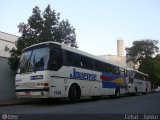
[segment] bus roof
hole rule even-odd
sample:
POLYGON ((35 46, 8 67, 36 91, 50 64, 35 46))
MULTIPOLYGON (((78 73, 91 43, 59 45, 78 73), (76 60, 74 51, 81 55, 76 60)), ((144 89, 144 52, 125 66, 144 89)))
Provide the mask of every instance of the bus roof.
POLYGON ((24 50, 23 48, 23 51, 29 48, 40 45, 52 43, 50 44, 56 44, 61 46, 61 48, 72 52, 86 56, 100 61, 107 63, 112 65, 122 67, 120 68, 125 68, 126 70, 126 66, 121 65, 116 63, 114 63, 103 58, 98 57, 89 53, 87 53, 83 51, 79 50, 75 48, 73 48, 63 44, 51 41, 47 41, 49 42, 44 42, 36 44, 30 46, 25 48, 24 50))
POLYGON ((72 47, 67 46, 67 45, 56 42, 50 41, 46 41, 48 42, 44 42, 36 44, 30 46, 25 48, 25 49, 22 50, 24 51, 26 49, 36 46, 46 44, 50 44, 48 43, 60 45, 62 49, 64 49, 72 52, 86 56, 100 61, 103 62, 116 66, 123 68, 128 70, 137 72, 144 75, 148 76, 148 74, 143 73, 139 71, 135 70, 131 68, 129 68, 126 66, 116 63, 114 63, 110 61, 103 58, 101 58, 97 56, 91 54, 77 49, 72 47))
POLYGON ((133 71, 144 75, 149 76, 149 75, 144 73, 137 70, 135 70, 131 68, 127 68, 127 70, 133 71))

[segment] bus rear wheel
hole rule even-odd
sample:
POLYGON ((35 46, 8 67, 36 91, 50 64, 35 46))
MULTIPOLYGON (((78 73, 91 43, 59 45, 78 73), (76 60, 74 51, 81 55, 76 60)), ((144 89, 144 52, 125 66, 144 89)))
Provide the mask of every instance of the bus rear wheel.
POLYGON ((135 88, 135 96, 139 95, 138 94, 138 90, 136 86, 135 88))
POLYGON ((145 91, 146 92, 141 93, 144 95, 147 95, 148 91, 147 93, 147 87, 145 91))
POLYGON ((120 98, 120 88, 117 87, 115 91, 114 99, 115 98, 120 98))

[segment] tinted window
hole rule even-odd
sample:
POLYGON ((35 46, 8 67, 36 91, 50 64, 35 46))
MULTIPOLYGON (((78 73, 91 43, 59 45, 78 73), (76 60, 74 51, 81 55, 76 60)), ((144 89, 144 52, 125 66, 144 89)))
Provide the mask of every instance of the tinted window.
POLYGON ((29 61, 29 72, 42 70, 47 69, 49 57, 49 52, 50 54, 48 46, 47 48, 42 48, 33 50, 31 58, 29 61))
POLYGON ((113 73, 113 66, 109 64, 106 64, 105 62, 104 67, 104 71, 109 73, 113 73))
POLYGON ((72 66, 79 67, 80 65, 79 55, 75 53, 73 53, 69 51, 64 51, 63 54, 64 60, 64 64, 68 66, 72 66))
POLYGON ((102 62, 95 60, 95 67, 97 71, 104 71, 104 66, 103 62, 102 62))
POLYGON ((47 69, 48 65, 49 55, 50 51, 49 47, 42 47, 44 48, 37 46, 39 47, 35 46, 37 47, 33 47, 25 50, 24 53, 23 52, 20 59, 20 63, 19 68, 17 72, 18 73, 19 73, 22 72, 20 73, 30 72, 42 70, 47 69))
POLYGON ((28 61, 31 56, 31 51, 26 52, 22 53, 19 64, 19 69, 18 67, 17 73, 24 72, 26 72, 27 71, 28 61))
POLYGON ((93 59, 89 58, 85 56, 81 56, 81 67, 89 69, 93 69, 93 59))
POLYGON ((119 67, 115 66, 113 66, 113 73, 119 75, 120 75, 119 67))
POLYGON ((125 74, 125 69, 124 68, 120 68, 119 67, 120 75, 124 76, 126 73, 125 74))

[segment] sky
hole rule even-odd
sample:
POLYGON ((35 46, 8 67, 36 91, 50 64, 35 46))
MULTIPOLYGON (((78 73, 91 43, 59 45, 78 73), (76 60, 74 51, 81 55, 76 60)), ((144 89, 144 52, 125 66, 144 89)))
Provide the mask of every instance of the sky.
POLYGON ((124 40, 124 47, 131 47, 133 42, 133 41, 137 40, 148 39, 160 40, 160 0, 24 0, 1 0, 0 7, 0 31, 20 36, 22 35, 19 32, 17 27, 21 21, 22 22, 27 23, 27 19, 32 15, 32 10, 35 6, 39 7, 41 11, 44 11, 48 4, 50 4, 52 10, 54 10, 58 13, 59 11, 61 19, 68 19, 70 23, 76 30, 76 40, 78 44, 79 49, 92 54, 97 55, 111 54, 116 55, 117 53, 117 39, 121 39, 124 40))

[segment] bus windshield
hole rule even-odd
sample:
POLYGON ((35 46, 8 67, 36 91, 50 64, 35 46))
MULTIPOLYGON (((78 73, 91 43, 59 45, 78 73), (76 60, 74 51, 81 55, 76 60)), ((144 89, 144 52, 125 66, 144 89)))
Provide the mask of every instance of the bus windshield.
POLYGON ((43 47, 45 48, 32 49, 29 51, 25 51, 27 52, 22 53, 20 60, 19 68, 18 69, 17 73, 33 72, 38 71, 44 70, 47 69, 49 59, 49 55, 50 51, 49 47, 43 47))

